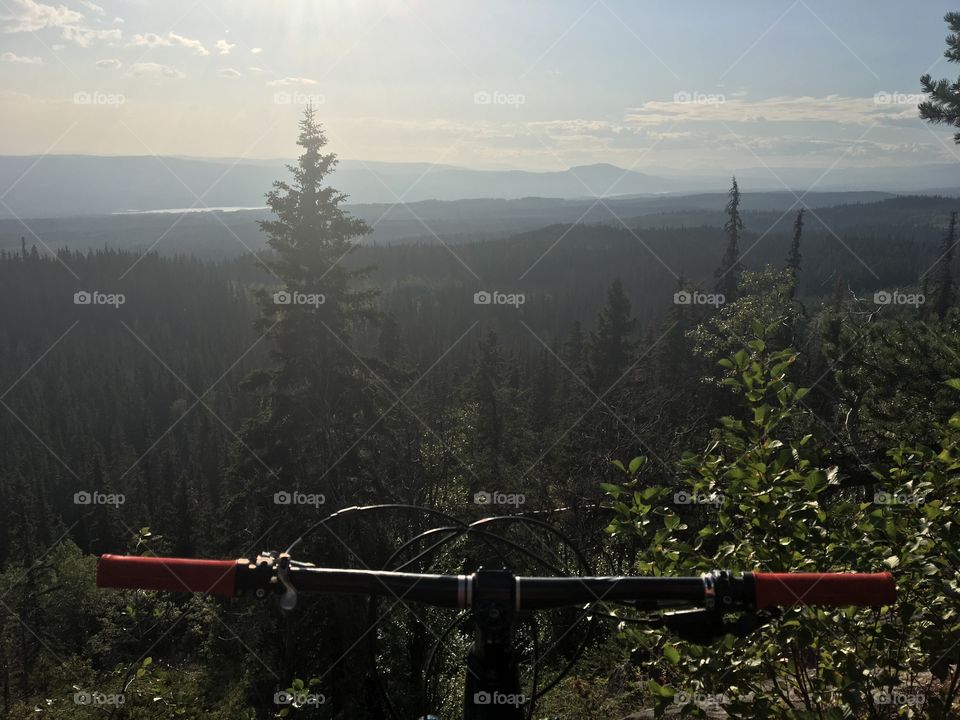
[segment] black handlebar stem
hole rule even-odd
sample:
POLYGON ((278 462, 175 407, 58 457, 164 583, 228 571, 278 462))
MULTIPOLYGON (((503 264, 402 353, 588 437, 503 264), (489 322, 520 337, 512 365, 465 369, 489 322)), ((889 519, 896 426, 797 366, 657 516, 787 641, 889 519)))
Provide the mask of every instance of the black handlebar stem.
POLYGON ((471 597, 475 626, 474 640, 467 656, 464 707, 464 720, 522 720, 525 705, 533 700, 520 693, 519 667, 513 644, 514 617, 517 600, 517 579, 508 570, 495 570, 480 568, 473 576, 471 597))

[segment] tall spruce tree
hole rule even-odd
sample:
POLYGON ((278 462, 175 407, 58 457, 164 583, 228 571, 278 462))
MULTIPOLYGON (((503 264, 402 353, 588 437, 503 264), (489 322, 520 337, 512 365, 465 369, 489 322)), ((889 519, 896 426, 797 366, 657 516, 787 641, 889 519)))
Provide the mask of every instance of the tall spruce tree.
POLYGON ((794 230, 790 250, 787 259, 787 268, 790 273, 791 281, 789 292, 790 299, 793 299, 796 293, 798 277, 800 270, 802 257, 800 249, 801 240, 803 229, 803 225, 804 207, 798 211, 794 224, 794 230))
POLYGON ((355 248, 355 239, 369 231, 365 223, 345 212, 341 205, 346 196, 324 182, 337 163, 335 154, 322 152, 327 141, 312 107, 305 109, 297 143, 303 150, 296 166, 288 166, 292 180, 275 182, 266 202, 276 218, 259 222, 272 254, 266 259, 282 288, 260 293, 261 313, 258 328, 269 333, 274 368, 253 373, 246 384, 259 392, 263 404, 249 444, 271 470, 279 490, 321 492, 331 501, 355 502, 357 461, 364 448, 358 440, 375 417, 377 379, 370 368, 379 366, 375 359, 360 356, 351 346, 356 330, 377 318, 371 304, 376 293, 352 287, 368 270, 347 269, 341 261, 355 248))
POLYGON ((942 242, 938 260, 938 274, 934 310, 939 319, 943 319, 946 315, 953 302, 954 292, 952 273, 952 262, 955 244, 957 212, 951 212, 948 231, 942 242))
MULTIPOLYGON (((229 514, 237 536, 258 537, 272 527, 272 537, 293 538, 309 524, 311 508, 278 501, 276 493, 322 496, 327 507, 338 508, 384 498, 386 482, 371 466, 391 419, 382 412, 388 405, 377 358, 365 356, 353 347, 361 330, 380 319, 373 306, 376 291, 356 289, 356 284, 370 269, 349 269, 341 261, 356 248, 355 239, 369 231, 366 224, 343 210, 344 194, 325 183, 336 164, 336 155, 324 152, 327 141, 312 107, 305 108, 297 143, 303 150, 296 165, 287 166, 293 178, 275 182, 266 199, 274 219, 259 222, 271 252, 264 257, 281 287, 259 292, 261 314, 257 327, 270 338, 273 367, 252 373, 244 384, 258 394, 260 406, 236 452, 241 461, 235 469, 245 487, 245 514, 237 518, 236 507, 229 514)), ((352 599, 303 600, 304 612, 318 618, 272 647, 277 673, 291 676, 307 663, 336 665, 330 679, 342 690, 332 701, 332 714, 344 717, 374 717, 381 702, 367 687, 374 674, 372 640, 365 632, 368 619, 352 599), (363 672, 360 665, 335 664, 355 644, 358 655, 370 661, 363 672)), ((340 566, 371 555, 379 538, 373 532, 361 536, 341 528, 339 544, 320 537, 300 549, 322 562, 340 566)))
POLYGON ((597 328, 590 336, 589 351, 589 376, 594 389, 597 393, 607 392, 615 382, 619 380, 632 361, 638 343, 632 338, 637 321, 631 315, 631 304, 625 293, 621 279, 616 277, 609 287, 607 295, 607 302, 598 315, 597 328))
MULTIPOLYGON (((960 128, 960 80, 953 82, 947 79, 933 80, 928 72, 921 77, 920 82, 924 93, 928 95, 929 99, 919 104, 918 109, 920 118, 937 125, 942 124, 960 128)), ((960 12, 949 12, 943 17, 951 32, 946 39, 947 48, 943 56, 951 63, 960 63, 960 12)), ((954 141, 960 145, 960 131, 954 134, 954 141)))
POLYGON ((739 209, 741 197, 735 176, 728 194, 728 200, 725 210, 728 218, 723 227, 727 240, 727 246, 720 265, 715 274, 717 278, 717 291, 724 295, 726 304, 736 299, 741 269, 739 245, 743 230, 743 224, 739 209))

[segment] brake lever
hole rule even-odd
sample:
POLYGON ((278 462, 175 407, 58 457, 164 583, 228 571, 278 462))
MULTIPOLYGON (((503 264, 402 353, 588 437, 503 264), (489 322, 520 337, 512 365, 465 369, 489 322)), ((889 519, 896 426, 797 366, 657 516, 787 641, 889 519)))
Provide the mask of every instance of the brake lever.
POLYGON ((779 609, 748 612, 741 613, 735 622, 725 622, 722 613, 716 610, 693 610, 668 613, 663 614, 663 626, 684 640, 698 645, 707 645, 729 634, 735 637, 742 638, 767 625, 781 614, 779 609))
POLYGON ((288 553, 279 553, 275 551, 264 551, 257 556, 254 566, 262 584, 256 591, 257 596, 261 597, 271 591, 266 588, 271 587, 273 592, 279 595, 278 602, 282 611, 291 611, 297 606, 297 591, 290 578, 290 566, 305 567, 314 567, 313 563, 307 563, 292 561, 288 553))
POLYGON ((276 570, 277 577, 284 589, 283 593, 279 599, 279 605, 281 610, 289 612, 295 608, 297 601, 297 592, 289 576, 290 565, 291 561, 288 553, 281 553, 277 559, 276 570))

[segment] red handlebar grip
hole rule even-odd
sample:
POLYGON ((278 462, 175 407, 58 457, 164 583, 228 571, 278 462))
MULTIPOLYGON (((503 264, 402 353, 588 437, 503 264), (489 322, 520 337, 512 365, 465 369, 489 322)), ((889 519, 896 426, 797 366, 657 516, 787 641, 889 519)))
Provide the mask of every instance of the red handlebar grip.
POLYGON ((236 582, 237 562, 233 560, 209 560, 181 558, 123 556, 106 554, 97 559, 96 584, 100 587, 207 593, 229 596, 236 595, 236 582))
POLYGON ((896 599, 896 584, 891 572, 869 574, 851 573, 753 573, 757 607, 808 605, 843 606, 874 606, 891 605, 896 599))

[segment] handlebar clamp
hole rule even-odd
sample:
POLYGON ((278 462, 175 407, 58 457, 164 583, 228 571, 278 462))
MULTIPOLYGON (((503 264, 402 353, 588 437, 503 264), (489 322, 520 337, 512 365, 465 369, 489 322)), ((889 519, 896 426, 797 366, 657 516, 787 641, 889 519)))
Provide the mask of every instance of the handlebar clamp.
POLYGON ((755 609, 755 582, 752 573, 745 573, 738 577, 728 570, 719 570, 703 575, 705 594, 704 609, 722 612, 729 612, 755 609))

